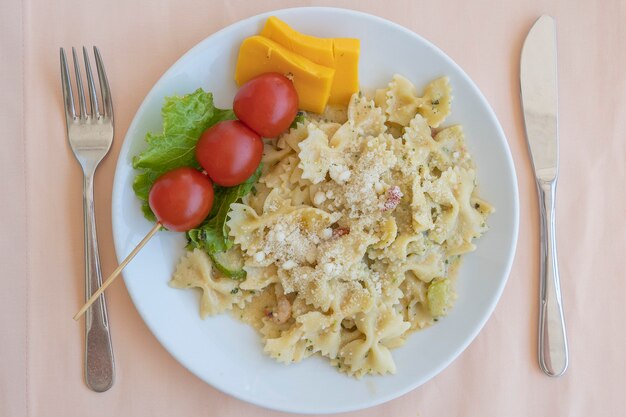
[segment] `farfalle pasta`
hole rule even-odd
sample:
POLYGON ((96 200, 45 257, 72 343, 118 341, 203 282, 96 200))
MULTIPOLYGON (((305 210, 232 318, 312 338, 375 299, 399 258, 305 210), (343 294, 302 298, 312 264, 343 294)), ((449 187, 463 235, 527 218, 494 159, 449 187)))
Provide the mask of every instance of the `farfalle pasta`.
POLYGON ((222 278, 213 267, 209 257, 206 253, 198 249, 194 249, 186 254, 180 261, 174 274, 169 284, 175 288, 199 288, 202 292, 200 304, 200 314, 202 318, 212 315, 218 314, 231 309, 236 305, 242 306, 251 299, 250 294, 246 294, 235 290, 238 286, 236 281, 222 278))
POLYGON ((461 125, 440 127, 450 112, 451 88, 446 76, 427 84, 421 97, 410 80, 396 74, 387 87, 376 91, 372 98, 360 93, 353 95, 347 108, 328 108, 324 115, 310 115, 275 141, 266 141, 262 175, 252 194, 230 207, 227 226, 247 278, 239 283, 219 274, 204 253, 197 249, 182 258, 170 284, 178 288, 198 287, 202 290, 201 315, 213 315, 228 310, 260 331, 265 353, 281 363, 294 363, 318 353, 339 370, 353 376, 394 373, 396 369, 391 350, 403 344, 409 332, 429 326, 451 308, 455 297, 453 289, 461 255, 475 249, 473 241, 487 230, 486 220, 493 208, 477 195, 475 167, 467 150, 461 125))

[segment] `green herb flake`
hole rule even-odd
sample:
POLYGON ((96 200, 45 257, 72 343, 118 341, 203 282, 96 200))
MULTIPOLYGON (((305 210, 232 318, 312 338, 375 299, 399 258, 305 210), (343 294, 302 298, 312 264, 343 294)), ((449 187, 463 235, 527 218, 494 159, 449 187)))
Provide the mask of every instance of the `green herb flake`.
POLYGON ((305 113, 301 111, 299 111, 296 115, 296 116, 290 126, 290 129, 293 129, 297 127, 298 123, 304 123, 305 119, 305 113))

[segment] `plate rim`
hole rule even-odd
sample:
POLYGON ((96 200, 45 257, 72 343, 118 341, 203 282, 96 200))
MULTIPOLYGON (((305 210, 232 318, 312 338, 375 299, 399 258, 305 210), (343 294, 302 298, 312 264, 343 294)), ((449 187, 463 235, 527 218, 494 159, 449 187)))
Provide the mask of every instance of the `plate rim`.
MULTIPOLYGON (((464 352, 467 347, 474 341, 492 315, 501 298, 509 279, 516 253, 519 234, 519 218, 520 214, 519 187, 514 161, 507 137, 493 109, 482 92, 471 78, 455 61, 436 45, 415 32, 397 23, 381 17, 361 11, 337 7, 313 6, 309 7, 293 7, 272 10, 247 17, 233 22, 210 34, 195 44, 170 65, 152 86, 137 109, 125 134, 117 159, 112 190, 112 220, 111 225, 113 236, 116 259, 120 262, 127 256, 122 253, 122 244, 116 236, 117 222, 114 217, 115 209, 122 202, 121 171, 126 162, 119 155, 128 155, 132 140, 127 133, 134 131, 139 121, 138 114, 142 113, 157 91, 157 87, 187 56, 192 54, 211 38, 218 36, 235 25, 244 25, 248 22, 278 14, 311 11, 349 14, 374 21, 400 31, 434 51, 459 72, 487 111, 489 118, 496 128, 497 135, 502 142, 507 165, 512 177, 513 193, 513 234, 504 272, 504 277, 500 282, 490 304, 487 307, 478 324, 471 333, 446 361, 444 361, 429 374, 386 395, 357 405, 326 407, 321 403, 316 409, 303 409, 292 406, 273 405, 259 401, 257 397, 244 395, 245 391, 230 390, 222 387, 213 380, 209 381, 195 372, 192 368, 188 367, 166 340, 161 338, 137 306, 134 293, 127 290, 137 312, 152 334, 175 360, 197 378, 217 390, 240 400, 263 408, 285 412, 308 414, 321 414, 338 413, 361 410, 379 405, 400 397, 424 384, 443 371, 464 352)), ((123 274, 125 284, 127 277, 123 274)))

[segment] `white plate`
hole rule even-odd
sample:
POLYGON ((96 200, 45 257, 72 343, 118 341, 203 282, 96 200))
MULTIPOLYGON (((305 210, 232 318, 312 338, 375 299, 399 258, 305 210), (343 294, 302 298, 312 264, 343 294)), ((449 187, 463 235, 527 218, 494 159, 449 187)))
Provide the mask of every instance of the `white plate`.
POLYGON ((144 137, 147 131, 161 132, 160 110, 165 96, 189 93, 201 87, 214 93, 216 105, 230 108, 236 88, 233 78, 235 61, 240 43, 245 37, 258 34, 267 16, 277 15, 301 32, 326 37, 356 37, 361 39, 360 82, 366 89, 385 85, 394 73, 404 74, 419 87, 442 74, 450 77, 454 95, 451 117, 445 123, 463 123, 469 148, 477 164, 481 195, 495 206, 497 211, 489 219, 490 231, 476 243, 479 249, 465 257, 458 281, 458 300, 451 314, 431 328, 411 335, 404 346, 392 351, 398 370, 396 375, 356 380, 339 373, 324 360, 314 357, 290 366, 279 364, 263 354, 260 339, 253 329, 226 315, 200 320, 198 312, 198 296, 197 292, 172 289, 167 283, 184 248, 185 239, 182 233, 159 232, 124 271, 125 282, 135 306, 150 329, 166 349, 185 367, 212 386, 238 398, 265 407, 289 412, 316 413, 342 412, 370 407, 395 398, 424 383, 447 367, 473 340, 492 312, 506 283, 514 255, 518 229, 518 191, 513 163, 504 134, 491 108, 469 77, 443 52, 411 31, 377 17, 348 10, 329 8, 299 8, 276 11, 240 21, 212 35, 197 45, 175 63, 154 86, 139 109, 128 131, 119 157, 113 190, 113 231, 117 256, 120 262, 151 228, 152 224, 143 218, 138 199, 134 196, 131 185, 135 175, 130 160, 145 146, 144 137))

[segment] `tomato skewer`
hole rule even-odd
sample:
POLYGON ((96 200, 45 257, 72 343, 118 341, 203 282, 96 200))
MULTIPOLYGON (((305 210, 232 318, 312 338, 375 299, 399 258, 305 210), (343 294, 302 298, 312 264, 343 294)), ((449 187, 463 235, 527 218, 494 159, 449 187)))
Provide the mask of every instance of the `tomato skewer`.
POLYGON ((149 205, 158 221, 143 239, 119 265, 73 317, 76 321, 112 282, 161 227, 178 232, 184 232, 199 226, 209 214, 213 203, 214 193, 212 181, 222 186, 234 186, 240 184, 252 175, 259 165, 262 157, 263 145, 261 137, 275 137, 287 130, 295 118, 298 108, 298 97, 291 81, 281 74, 270 73, 261 75, 244 84, 236 95, 233 105, 234 111, 239 119, 219 122, 205 131, 196 145, 195 156, 208 175, 189 167, 178 168, 161 175, 153 184, 149 194, 149 205))
POLYGON ((112 282, 116 279, 124 268, 156 233, 162 226, 173 231, 186 231, 196 227, 209 215, 213 202, 214 193, 211 181, 207 176, 192 168, 182 167, 170 171, 162 175, 154 182, 149 195, 149 204, 158 221, 143 239, 119 265, 103 283, 98 290, 94 292, 73 318, 77 320, 112 282))

